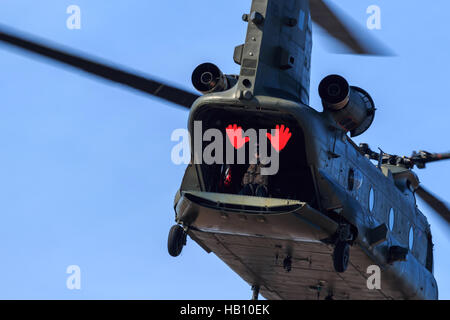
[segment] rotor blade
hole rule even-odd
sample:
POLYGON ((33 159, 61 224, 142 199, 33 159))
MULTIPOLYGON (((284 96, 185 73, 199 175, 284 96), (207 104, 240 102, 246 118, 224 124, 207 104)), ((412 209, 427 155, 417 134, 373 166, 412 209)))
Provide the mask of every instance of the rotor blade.
POLYGON ((437 154, 433 154, 433 155, 435 159, 431 160, 434 161, 446 160, 450 159, 450 153, 435 153, 437 154))
POLYGON ((420 150, 419 154, 413 155, 412 157, 414 162, 419 162, 423 164, 444 160, 446 160, 450 159, 450 153, 428 153, 420 150))
POLYGON ((417 194, 433 209, 449 223, 450 223, 450 210, 446 204, 430 192, 422 187, 423 186, 419 186, 419 187, 416 191, 417 194))
POLYGON ((428 163, 433 162, 450 159, 450 153, 430 153, 422 150, 418 152, 414 151, 411 157, 408 158, 412 165, 413 167, 414 165, 419 169, 424 169, 428 163))
POLYGON ((333 10, 322 0, 310 0, 310 8, 312 20, 325 30, 329 35, 338 40, 349 48, 353 53, 369 55, 390 56, 394 54, 378 41, 371 36, 367 31, 362 29, 353 19, 340 12, 339 16, 336 14, 337 10, 333 10))
POLYGON ((190 92, 130 72, 95 61, 81 57, 77 55, 30 40, 17 33, 0 26, 0 41, 18 48, 22 49, 27 52, 31 52, 55 61, 71 66, 75 68, 110 81, 121 84, 176 104, 190 109, 192 104, 199 96, 190 92))

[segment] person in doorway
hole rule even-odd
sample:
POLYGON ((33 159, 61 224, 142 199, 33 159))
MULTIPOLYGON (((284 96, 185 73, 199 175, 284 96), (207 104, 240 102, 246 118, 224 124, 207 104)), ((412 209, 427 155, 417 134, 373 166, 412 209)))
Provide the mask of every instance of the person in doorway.
MULTIPOLYGON (((241 195, 245 195, 261 197, 269 197, 269 175, 261 175, 261 169, 265 167, 261 160, 258 143, 254 142, 254 150, 256 150, 253 160, 247 169, 242 180, 242 188, 240 192, 241 195)), ((270 141, 273 148, 277 153, 284 149, 287 143, 290 139, 292 135, 288 127, 277 125, 275 130, 275 134, 267 133, 267 137, 270 141)))
POLYGON ((260 197, 268 197, 269 195, 268 189, 269 185, 269 176, 261 174, 261 170, 265 165, 261 163, 261 161, 258 148, 259 148, 258 144, 255 145, 256 153, 252 156, 254 156, 252 163, 248 166, 247 170, 244 175, 242 181, 242 188, 240 192, 241 195, 255 196, 260 197))

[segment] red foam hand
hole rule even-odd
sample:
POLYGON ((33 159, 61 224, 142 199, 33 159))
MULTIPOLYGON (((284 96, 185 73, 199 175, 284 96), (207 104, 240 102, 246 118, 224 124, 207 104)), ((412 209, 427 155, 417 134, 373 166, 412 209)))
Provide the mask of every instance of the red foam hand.
POLYGON ((289 132, 289 128, 283 125, 282 124, 280 129, 280 125, 277 125, 275 131, 275 135, 272 136, 271 133, 267 133, 267 136, 271 143, 274 149, 279 152, 285 148, 285 147, 292 135, 293 134, 289 132))
POLYGON ((238 127, 235 123, 234 125, 229 125, 226 129, 227 135, 231 143, 235 149, 239 149, 242 147, 250 140, 249 137, 243 137, 243 132, 242 127, 238 127))

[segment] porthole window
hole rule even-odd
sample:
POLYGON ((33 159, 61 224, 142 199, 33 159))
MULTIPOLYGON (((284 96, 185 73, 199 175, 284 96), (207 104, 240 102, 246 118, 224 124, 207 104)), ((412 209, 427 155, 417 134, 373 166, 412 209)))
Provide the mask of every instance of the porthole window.
POLYGON ((350 169, 348 175, 348 190, 352 191, 354 189, 355 181, 355 173, 353 169, 350 169))
POLYGON ((369 194, 369 211, 372 213, 374 209, 375 201, 375 195, 374 190, 371 186, 369 194))
POLYGON ((395 212, 393 208, 391 208, 389 214, 389 230, 392 231, 393 231, 394 227, 395 219, 395 212))
POLYGON ((414 243, 414 231, 413 227, 410 228, 409 237, 409 249, 412 251, 414 243))
POLYGON ((362 186, 363 180, 362 174, 357 170, 355 169, 350 168, 348 174, 348 190, 350 191, 357 190, 362 186))
POLYGON ((354 189, 357 190, 362 186, 363 182, 363 177, 359 170, 355 170, 354 175, 354 189))

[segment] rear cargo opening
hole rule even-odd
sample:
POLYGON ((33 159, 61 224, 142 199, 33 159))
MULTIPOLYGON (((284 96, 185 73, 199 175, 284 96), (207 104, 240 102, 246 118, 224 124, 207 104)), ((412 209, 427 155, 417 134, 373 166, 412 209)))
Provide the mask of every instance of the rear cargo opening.
MULTIPOLYGON (((314 185, 311 170, 307 163, 304 133, 292 116, 285 114, 270 112, 237 110, 221 107, 214 108, 210 106, 197 114, 196 121, 202 121, 203 132, 211 128, 221 130, 223 137, 223 145, 225 149, 227 144, 231 145, 226 133, 227 126, 237 124, 245 131, 251 128, 256 130, 265 129, 269 131, 279 125, 283 125, 289 128, 292 136, 284 149, 279 152, 279 169, 276 174, 268 176, 268 197, 295 200, 306 202, 314 206, 315 201, 314 185)), ((231 174, 231 182, 224 184, 227 164, 200 164, 202 178, 204 185, 204 191, 211 192, 234 194, 239 194, 243 187, 243 177, 249 166, 249 142, 245 146, 246 164, 228 164, 231 174)), ((272 152, 276 152, 267 139, 268 152, 269 158, 272 152)), ((212 142, 203 142, 203 151, 208 145, 212 142)), ((238 161, 235 153, 235 163, 238 161)))

